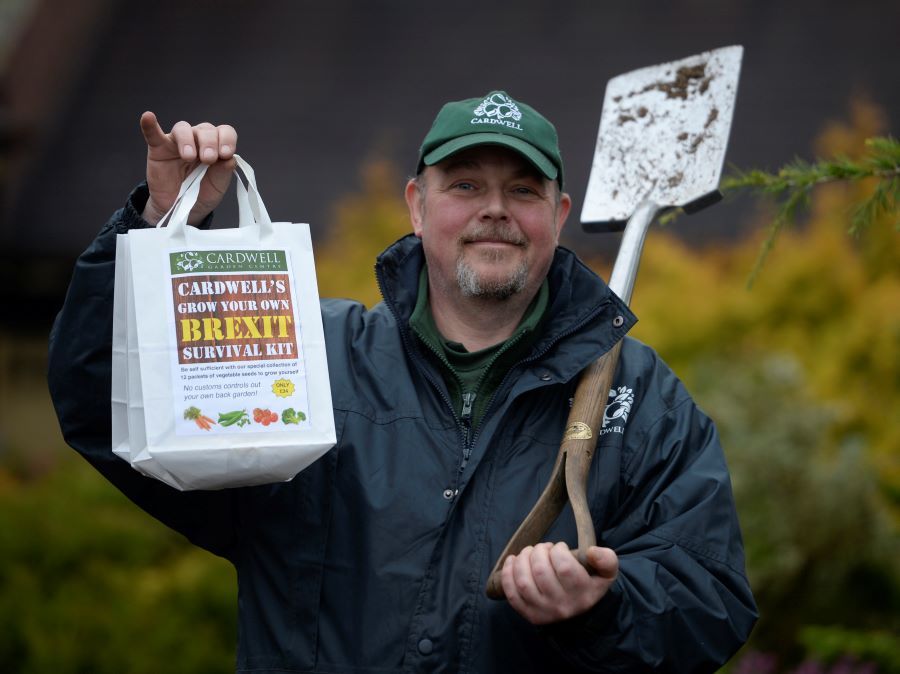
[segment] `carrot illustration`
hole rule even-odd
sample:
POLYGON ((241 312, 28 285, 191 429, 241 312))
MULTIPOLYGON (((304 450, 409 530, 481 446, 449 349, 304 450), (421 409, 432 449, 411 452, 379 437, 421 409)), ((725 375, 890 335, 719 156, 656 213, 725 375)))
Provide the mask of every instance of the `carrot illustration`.
POLYGON ((187 408, 184 412, 184 416, 185 420, 192 420, 202 430, 210 431, 212 426, 212 425, 217 423, 209 417, 203 415, 200 409, 194 406, 187 408))

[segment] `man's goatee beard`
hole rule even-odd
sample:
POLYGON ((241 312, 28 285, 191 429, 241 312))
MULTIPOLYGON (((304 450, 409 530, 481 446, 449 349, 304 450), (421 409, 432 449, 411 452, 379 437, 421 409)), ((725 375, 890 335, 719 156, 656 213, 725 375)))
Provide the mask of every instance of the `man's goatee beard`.
POLYGON ((460 259, 457 263, 457 282, 463 296, 497 300, 505 300, 523 290, 527 281, 528 266, 526 262, 522 261, 512 274, 505 279, 499 279, 489 282, 483 281, 478 275, 464 260, 460 259))

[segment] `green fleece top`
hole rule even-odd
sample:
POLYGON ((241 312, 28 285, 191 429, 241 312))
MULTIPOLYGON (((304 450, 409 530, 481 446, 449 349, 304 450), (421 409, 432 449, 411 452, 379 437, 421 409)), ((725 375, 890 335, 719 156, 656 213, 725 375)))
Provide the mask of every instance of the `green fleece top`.
POLYGON ((549 302, 549 287, 546 278, 529 306, 515 332, 505 341, 474 352, 468 352, 462 344, 445 339, 436 326, 430 308, 427 266, 423 266, 420 276, 417 303, 408 323, 417 336, 436 356, 442 367, 441 371, 451 397, 451 401, 461 420, 470 424, 472 430, 478 427, 493 393, 510 367, 526 356, 539 332, 539 328, 549 302))

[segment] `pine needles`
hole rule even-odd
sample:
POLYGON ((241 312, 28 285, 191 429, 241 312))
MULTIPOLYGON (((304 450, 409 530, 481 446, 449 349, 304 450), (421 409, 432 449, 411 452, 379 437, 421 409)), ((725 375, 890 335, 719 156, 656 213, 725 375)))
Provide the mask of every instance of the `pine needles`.
MULTIPOLYGON (((725 194, 746 190, 776 200, 778 207, 749 279, 748 286, 756 279, 781 230, 786 226, 796 221, 798 212, 808 207, 813 189, 823 184, 839 181, 856 182, 868 179, 877 179, 877 184, 871 194, 856 205, 850 217, 849 234, 857 236, 883 215, 897 212, 897 205, 900 198, 900 143, 891 136, 866 139, 866 151, 858 159, 843 156, 811 163, 798 159, 782 168, 776 174, 759 170, 739 171, 723 179, 720 187, 725 194)), ((900 221, 894 225, 900 227, 900 221)))

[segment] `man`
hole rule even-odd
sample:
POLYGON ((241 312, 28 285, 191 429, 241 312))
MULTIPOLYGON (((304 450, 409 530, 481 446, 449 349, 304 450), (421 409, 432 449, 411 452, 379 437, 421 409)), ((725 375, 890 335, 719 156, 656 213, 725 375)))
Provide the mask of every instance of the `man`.
POLYGON ((173 202, 183 177, 198 160, 211 166, 189 222, 201 225, 219 202, 231 178, 237 134, 230 126, 176 124, 167 135, 150 112, 140 118, 148 148, 147 177, 79 260, 69 294, 51 335, 50 386, 66 439, 140 507, 237 567, 240 596, 239 672, 566 672, 713 671, 745 641, 757 614, 745 575, 741 540, 725 463, 712 422, 698 410, 681 384, 650 349, 626 337, 610 407, 590 475, 589 496, 601 546, 589 549, 590 575, 568 550, 576 541, 573 516, 567 509, 542 543, 504 561, 502 582, 508 601, 494 602, 484 597, 485 580, 506 541, 536 500, 551 472, 579 372, 613 345, 635 322, 629 310, 570 252, 556 245, 570 208, 554 127, 535 110, 500 91, 447 105, 440 111, 421 148, 417 175, 405 186, 413 232, 380 255, 375 271, 385 300, 370 311, 348 300, 322 302, 338 444, 289 483, 211 492, 178 492, 140 475, 111 453, 109 425, 111 298, 116 233, 154 224, 173 202))

